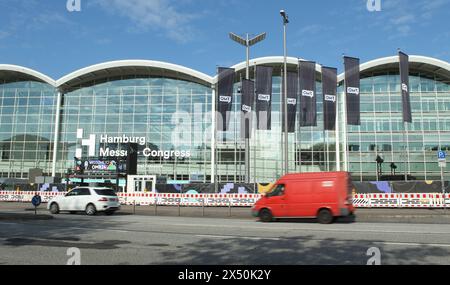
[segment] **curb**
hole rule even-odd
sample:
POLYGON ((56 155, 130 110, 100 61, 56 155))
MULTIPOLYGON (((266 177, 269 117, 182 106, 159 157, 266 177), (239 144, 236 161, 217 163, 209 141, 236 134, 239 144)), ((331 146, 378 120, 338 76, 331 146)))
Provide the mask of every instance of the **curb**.
POLYGON ((44 215, 38 214, 40 215, 26 214, 0 214, 0 221, 4 221, 25 220, 50 220, 54 218, 53 216, 49 215, 44 215))

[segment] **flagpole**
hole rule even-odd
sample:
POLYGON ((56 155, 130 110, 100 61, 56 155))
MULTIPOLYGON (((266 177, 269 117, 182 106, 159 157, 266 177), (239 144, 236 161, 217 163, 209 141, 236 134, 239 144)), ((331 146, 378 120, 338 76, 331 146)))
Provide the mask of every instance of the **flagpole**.
MULTIPOLYGON (((250 140, 247 136, 247 132, 251 132, 247 128, 247 124, 245 119, 244 118, 244 123, 245 143, 245 172, 246 170, 245 178, 246 176, 245 181, 246 183, 250 183, 250 140)), ((246 37, 246 44, 247 42, 246 51, 246 80, 250 80, 249 73, 249 51, 250 47, 249 40, 249 35, 247 32, 246 37)), ((242 91, 241 93, 241 101, 242 99, 242 91)), ((249 127, 250 129, 250 124, 249 127)))
POLYGON ((408 181, 408 173, 409 155, 409 148, 407 138, 407 123, 405 122, 403 122, 403 127, 404 125, 403 132, 403 137, 405 149, 405 154, 406 158, 404 164, 404 175, 405 181, 408 181))
POLYGON ((336 105, 335 103, 336 108, 335 127, 335 153, 336 167, 336 171, 341 171, 341 167, 340 150, 340 127, 339 123, 340 123, 339 117, 340 111, 339 105, 340 101, 338 98, 338 92, 336 92, 336 105))
MULTIPOLYGON (((211 138, 212 142, 211 143, 211 181, 214 185, 214 190, 217 194, 217 181, 216 177, 217 165, 217 151, 216 142, 217 138, 216 131, 216 123, 217 125, 216 116, 216 94, 217 82, 216 84, 212 86, 212 103, 211 101, 212 109, 212 128, 211 138)), ((217 73, 218 75, 218 71, 217 69, 217 73)))
MULTIPOLYGON (((342 104, 343 102, 343 120, 344 124, 343 128, 344 136, 344 145, 343 143, 344 151, 344 171, 348 172, 349 171, 348 166, 348 161, 349 157, 348 150, 348 132, 347 117, 348 113, 347 106, 347 92, 346 94, 347 84, 347 83, 344 77, 344 79, 344 90, 342 104)), ((345 59, 344 61, 344 67, 345 65, 345 59)))
MULTIPOLYGON (((253 180, 255 193, 257 193, 256 184, 256 145, 258 144, 259 147, 259 142, 257 134, 258 134, 257 129, 258 131, 258 126, 256 126, 254 136, 254 144, 253 163, 253 175, 254 179, 253 180)), ((254 85, 253 94, 256 95, 256 61, 254 64, 254 80, 255 84, 254 85)), ((254 114, 252 114, 252 118, 254 118, 256 122, 258 121, 256 115, 256 105, 254 114)), ((253 99, 256 100, 256 98, 253 99)))
POLYGON ((403 136, 405 151, 404 149, 406 158, 404 164, 404 175, 405 181, 408 181, 408 175, 410 162, 409 151, 409 141, 408 126, 408 122, 412 122, 411 110, 410 103, 409 94, 410 90, 409 85, 409 57, 405 54, 401 52, 400 48, 398 48, 399 64, 400 86, 400 90, 402 99, 403 109, 403 117, 402 115, 403 123, 403 136), (407 60, 407 65, 406 70, 402 67, 402 63, 405 63, 402 59, 402 55, 406 56, 407 60), (404 87, 405 84, 406 90, 404 87))
POLYGON ((280 123, 280 128, 281 132, 280 133, 281 135, 280 142, 281 162, 280 169, 281 167, 281 176, 284 175, 284 158, 283 160, 284 154, 283 143, 284 139, 284 135, 283 131, 285 118, 284 117, 284 112, 285 114, 284 107, 284 90, 283 92, 284 84, 283 85, 284 77, 284 72, 282 67, 280 73, 281 71, 280 92, 280 106, 281 110, 280 123))
POLYGON ((289 22, 288 17, 285 11, 281 9, 280 14, 283 18, 283 36, 284 58, 284 104, 283 102, 284 108, 284 124, 285 128, 284 139, 284 172, 285 176, 289 171, 288 150, 288 117, 287 112, 288 114, 287 103, 287 48, 286 31, 287 25, 289 22))

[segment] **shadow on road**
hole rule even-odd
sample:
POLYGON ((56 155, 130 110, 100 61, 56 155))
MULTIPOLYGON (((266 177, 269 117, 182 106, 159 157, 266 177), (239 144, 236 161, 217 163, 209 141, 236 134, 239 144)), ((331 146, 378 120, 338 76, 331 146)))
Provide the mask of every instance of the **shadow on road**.
POLYGON ((194 244, 190 244, 179 250, 165 253, 168 265, 179 264, 208 265, 231 265, 235 264, 250 265, 365 265, 372 256, 367 255, 368 248, 379 247, 381 251, 381 264, 417 265, 430 264, 430 257, 444 259, 449 255, 448 251, 433 247, 410 247, 402 249, 383 250, 383 246, 376 242, 364 241, 339 241, 332 238, 321 240, 314 240, 311 236, 288 238, 280 240, 272 240, 266 239, 256 240, 233 238, 220 240, 214 239, 204 239, 194 244))

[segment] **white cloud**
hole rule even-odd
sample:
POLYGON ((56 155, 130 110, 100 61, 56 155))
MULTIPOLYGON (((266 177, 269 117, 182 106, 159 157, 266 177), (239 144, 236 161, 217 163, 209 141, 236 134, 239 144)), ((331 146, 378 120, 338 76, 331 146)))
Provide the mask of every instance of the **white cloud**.
POLYGON ((447 9, 443 6, 450 4, 450 0, 435 0, 431 1, 425 0, 417 0, 413 1, 407 0, 389 0, 391 1, 384 0, 382 3, 382 11, 374 14, 378 16, 373 25, 380 27, 384 30, 391 33, 390 38, 406 37, 412 35, 414 32, 414 26, 421 25, 421 26, 428 25, 433 18, 434 14, 442 9, 447 9))
POLYGON ((0 1, 0 8, 5 8, 8 13, 2 16, 5 23, 0 31, 0 40, 12 37, 21 37, 25 32, 42 30, 55 25, 69 25, 73 23, 65 17, 65 12, 51 10, 43 6, 39 6, 40 3, 35 1, 21 0, 16 1, 13 6, 11 3, 1 0, 0 1))
POLYGON ((6 38, 10 35, 10 33, 6 31, 0 31, 0 40, 6 38))
POLYGON ((170 0, 96 0, 102 8, 114 14, 118 14, 128 18, 134 23, 135 27, 138 31, 160 31, 169 37, 169 38, 181 43, 187 42, 192 39, 194 32, 192 25, 192 21, 198 17, 197 15, 190 13, 180 11, 170 0))

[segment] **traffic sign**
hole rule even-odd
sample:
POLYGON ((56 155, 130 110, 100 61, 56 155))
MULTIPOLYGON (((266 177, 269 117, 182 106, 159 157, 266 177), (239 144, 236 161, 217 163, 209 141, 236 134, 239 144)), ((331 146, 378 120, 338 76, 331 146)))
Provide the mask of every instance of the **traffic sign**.
POLYGON ((38 207, 41 203, 42 201, 40 196, 39 195, 35 195, 32 199, 32 202, 33 206, 38 207))
POLYGON ((439 161, 439 167, 442 168, 446 168, 446 162, 444 159, 443 161, 439 161))
POLYGON ((442 151, 438 151, 438 158, 439 160, 443 160, 446 159, 446 152, 442 151))

